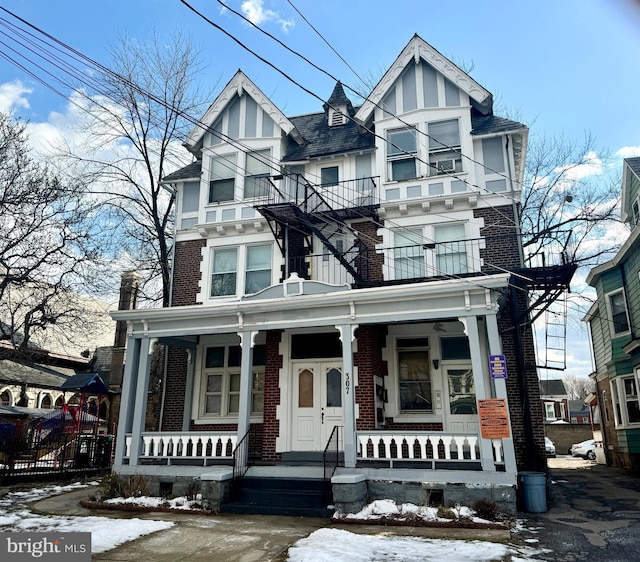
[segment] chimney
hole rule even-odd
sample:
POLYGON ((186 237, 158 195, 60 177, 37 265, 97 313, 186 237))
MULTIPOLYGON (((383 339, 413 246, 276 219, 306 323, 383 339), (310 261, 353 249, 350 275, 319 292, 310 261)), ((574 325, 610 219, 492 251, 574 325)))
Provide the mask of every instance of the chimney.
MULTIPOLYGON (((117 321, 116 326, 109 387, 113 390, 119 390, 121 386, 122 382, 124 366, 124 358, 126 343, 127 326, 125 321, 117 321)), ((121 279, 119 305, 117 310, 132 310, 136 308, 139 290, 140 276, 136 271, 128 271, 123 273, 121 279)))

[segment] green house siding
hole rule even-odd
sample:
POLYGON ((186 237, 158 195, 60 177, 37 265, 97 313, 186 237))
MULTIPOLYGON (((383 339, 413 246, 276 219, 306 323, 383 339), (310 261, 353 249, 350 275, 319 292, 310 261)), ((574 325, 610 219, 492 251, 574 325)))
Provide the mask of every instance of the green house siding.
POLYGON ((627 195, 626 202, 627 200, 626 210, 629 216, 628 221, 633 222, 633 214, 632 207, 633 203, 640 194, 640 180, 633 174, 629 173, 626 187, 628 196, 627 195))
POLYGON ((624 432, 626 435, 626 442, 628 449, 628 453, 640 453, 640 429, 634 429, 632 430, 627 430, 624 432))
POLYGON ((627 375, 633 372, 633 365, 631 359, 626 356, 625 355, 626 359, 618 360, 614 363, 612 375, 627 375))

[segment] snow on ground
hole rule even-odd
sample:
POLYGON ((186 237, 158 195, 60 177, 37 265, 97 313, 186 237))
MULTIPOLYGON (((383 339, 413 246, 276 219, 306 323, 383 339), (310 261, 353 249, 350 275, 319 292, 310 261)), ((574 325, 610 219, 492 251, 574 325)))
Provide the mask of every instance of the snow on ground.
POLYGON ((316 531, 306 538, 298 541, 289 549, 289 562, 363 562, 383 561, 404 562, 440 562, 444 560, 456 560, 456 562, 478 562, 502 560, 510 560, 514 562, 532 562, 536 560, 535 556, 549 551, 525 546, 521 547, 483 541, 444 540, 440 539, 426 539, 411 537, 355 534, 344 530, 325 528, 316 531))
POLYGON ((168 499, 160 497, 155 497, 144 496, 140 497, 130 497, 126 498, 120 497, 105 500, 104 503, 113 504, 130 504, 150 508, 167 508, 179 510, 195 510, 202 509, 200 498, 195 500, 189 500, 184 496, 168 499))
POLYGON ((110 550, 123 543, 153 532, 170 528, 175 523, 162 521, 141 520, 136 518, 128 519, 118 519, 90 516, 85 517, 81 516, 74 517, 68 516, 44 516, 33 513, 26 507, 27 503, 35 501, 76 489, 98 484, 96 481, 89 484, 76 483, 65 486, 49 486, 42 488, 35 488, 28 491, 15 491, 9 493, 0 499, 0 532, 14 531, 49 532, 63 533, 76 532, 91 532, 92 548, 92 553, 96 554, 110 550))

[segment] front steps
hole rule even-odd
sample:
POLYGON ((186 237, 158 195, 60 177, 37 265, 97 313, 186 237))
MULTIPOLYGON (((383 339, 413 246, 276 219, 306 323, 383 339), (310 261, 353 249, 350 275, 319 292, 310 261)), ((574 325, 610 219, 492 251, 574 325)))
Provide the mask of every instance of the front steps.
POLYGON ((331 501, 331 495, 325 493, 325 485, 323 479, 245 477, 240 480, 237 487, 232 493, 231 498, 223 502, 219 508, 222 513, 256 514, 297 516, 327 518, 331 517, 334 510, 327 507, 331 501))

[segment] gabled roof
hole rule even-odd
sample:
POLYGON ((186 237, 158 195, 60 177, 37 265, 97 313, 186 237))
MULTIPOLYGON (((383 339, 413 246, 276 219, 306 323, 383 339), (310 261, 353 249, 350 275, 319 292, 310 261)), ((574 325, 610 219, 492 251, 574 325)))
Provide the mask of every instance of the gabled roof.
POLYGON ((345 93, 342 85, 340 81, 338 81, 330 97, 327 101, 323 106, 325 113, 329 107, 338 107, 343 105, 347 105, 348 114, 352 117, 355 113, 353 106, 351 102, 348 98, 345 93))
POLYGON ((560 396, 567 395, 567 392, 563 382, 561 379, 552 379, 548 380, 539 380, 540 388, 540 393, 541 397, 548 396, 560 396))
POLYGON ((171 182, 180 180, 193 179, 200 179, 202 161, 200 159, 190 164, 173 172, 162 179, 163 182, 171 182))
POLYGON ((380 104, 390 88, 400 76, 407 65, 412 61, 419 62, 421 58, 426 61, 460 89, 469 95, 475 106, 482 114, 491 114, 493 101, 490 93, 454 63, 445 57, 416 34, 409 42, 372 91, 355 115, 356 119, 363 123, 368 121, 375 108, 380 104))
POLYGON ((76 374, 76 370, 60 367, 51 367, 31 362, 20 362, 8 359, 4 359, 0 361, 0 384, 13 384, 17 385, 26 384, 30 387, 39 387, 51 389, 59 389, 63 383, 76 374))
POLYGON ((475 114, 475 111, 472 115, 472 126, 471 135, 480 136, 518 130, 527 129, 527 126, 521 123, 493 115, 484 116, 475 114))
POLYGON ((86 393, 103 394, 109 391, 108 389, 100 376, 96 373, 80 373, 70 378, 61 385, 61 390, 74 390, 86 393))
POLYGON ((271 101, 242 71, 239 69, 208 109, 198 125, 192 130, 184 144, 186 148, 194 154, 198 154, 202 146, 202 141, 205 133, 212 126, 223 111, 236 95, 240 96, 245 93, 251 96, 261 109, 267 113, 271 118, 286 134, 290 134, 295 138, 294 126, 287 118, 271 101))

